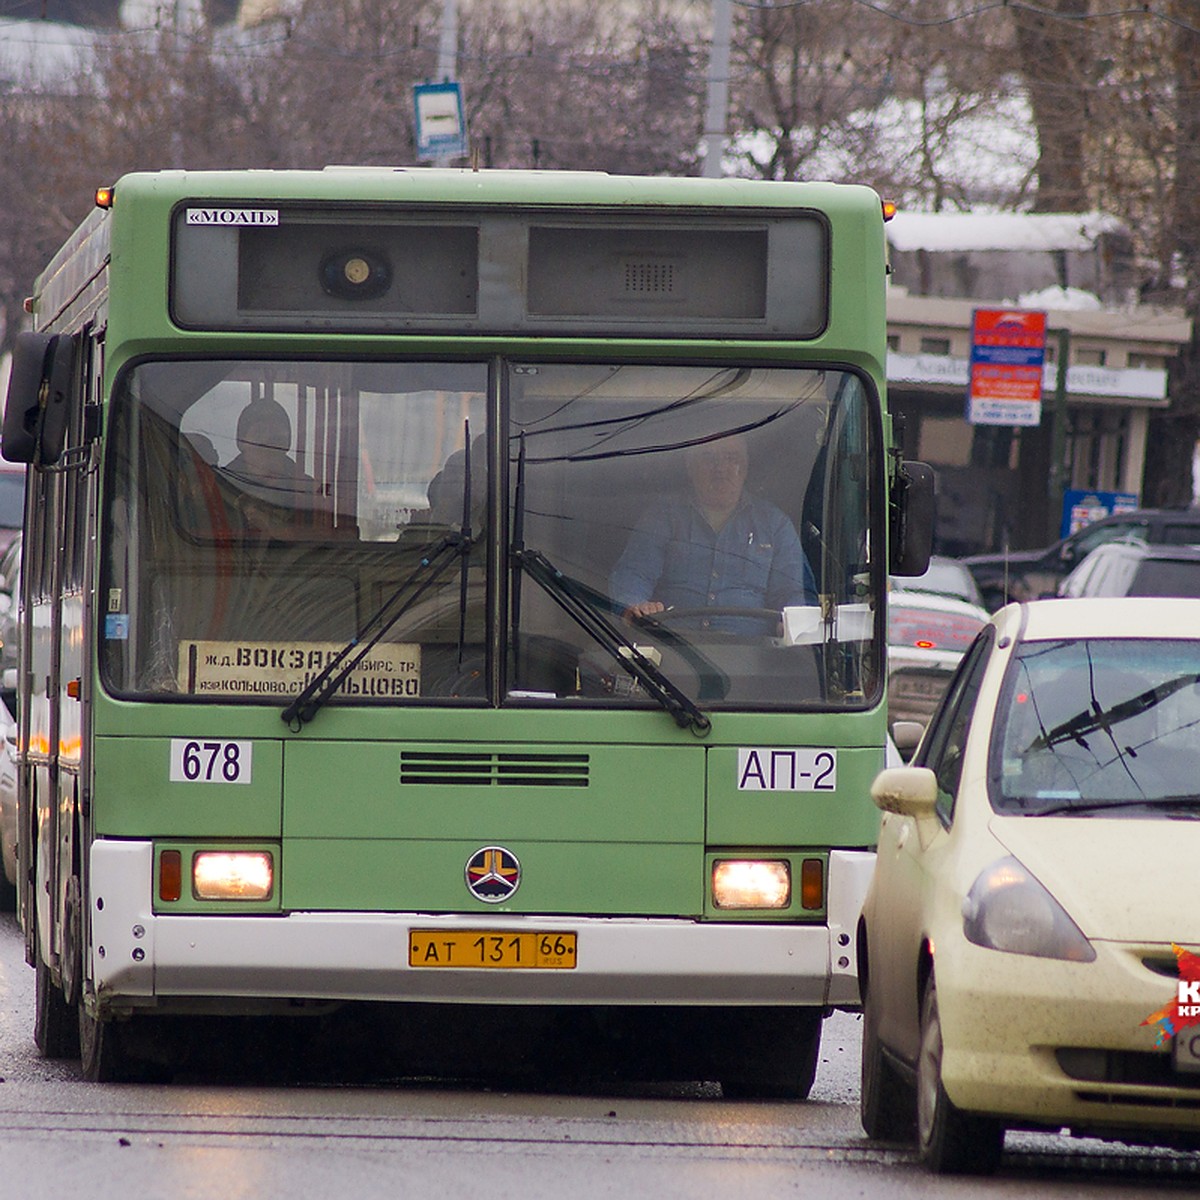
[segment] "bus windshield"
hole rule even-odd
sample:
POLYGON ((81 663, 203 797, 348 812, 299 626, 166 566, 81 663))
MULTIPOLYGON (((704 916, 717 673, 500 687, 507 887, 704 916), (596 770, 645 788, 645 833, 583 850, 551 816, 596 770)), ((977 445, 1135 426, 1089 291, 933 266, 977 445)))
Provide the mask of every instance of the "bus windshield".
POLYGON ((663 705, 662 688, 688 708, 866 708, 878 701, 882 535, 869 518, 883 507, 871 490, 879 471, 878 401, 865 378, 851 372, 796 367, 510 361, 447 362, 185 361, 140 362, 125 373, 115 395, 108 472, 102 660, 106 681, 117 694, 288 703, 333 661, 339 668, 328 702, 382 704, 465 703, 619 707, 663 705))

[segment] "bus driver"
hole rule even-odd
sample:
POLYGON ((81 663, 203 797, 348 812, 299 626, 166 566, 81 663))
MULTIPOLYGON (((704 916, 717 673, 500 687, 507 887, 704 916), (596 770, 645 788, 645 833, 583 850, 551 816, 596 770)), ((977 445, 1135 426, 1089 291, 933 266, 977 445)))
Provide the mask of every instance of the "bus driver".
MULTIPOLYGON (((638 522, 611 576, 610 592, 626 619, 648 617, 671 608, 731 608, 780 610, 784 607, 818 603, 815 580, 796 531, 787 516, 773 504, 744 490, 750 460, 743 435, 733 435, 686 448, 685 459, 691 495, 672 500, 638 522)), ((763 622, 727 613, 700 620, 701 627, 742 633, 763 631, 763 622)))

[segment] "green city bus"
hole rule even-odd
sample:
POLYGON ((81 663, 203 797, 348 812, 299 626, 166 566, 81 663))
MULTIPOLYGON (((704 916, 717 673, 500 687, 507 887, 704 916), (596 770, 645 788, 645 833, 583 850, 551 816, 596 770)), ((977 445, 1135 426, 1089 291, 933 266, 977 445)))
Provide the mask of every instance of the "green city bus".
POLYGON ((868 187, 534 172, 329 168, 323 171, 136 172, 97 192, 95 208, 39 277, 13 357, 2 453, 28 465, 19 665, 18 915, 36 982, 35 1038, 43 1056, 80 1056, 88 1079, 163 1077, 173 1066, 171 1032, 209 1015, 271 1016, 363 1002, 526 1007, 660 1021, 662 1057, 645 1072, 721 1082, 730 1093, 804 1097, 813 1081, 823 1015, 858 1003, 853 938, 878 826, 868 787, 884 759, 886 575, 923 570, 931 499, 929 469, 900 461, 884 399, 886 259, 882 202, 868 187))

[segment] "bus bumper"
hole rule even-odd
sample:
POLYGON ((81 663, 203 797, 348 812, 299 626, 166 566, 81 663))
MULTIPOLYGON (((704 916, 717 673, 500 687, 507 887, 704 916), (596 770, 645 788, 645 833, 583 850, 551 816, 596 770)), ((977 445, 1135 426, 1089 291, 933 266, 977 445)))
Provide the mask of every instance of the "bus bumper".
POLYGON ((138 1007, 170 998, 276 999, 503 1003, 852 1006, 859 1003, 852 938, 875 856, 860 852, 833 852, 830 863, 828 922, 809 925, 733 923, 655 918, 342 912, 294 912, 276 915, 157 915, 152 911, 153 843, 97 841, 91 848, 91 908, 90 975, 101 1007, 138 1007), (579 942, 576 965, 569 969, 493 969, 409 966, 409 932, 413 930, 575 933, 579 942))

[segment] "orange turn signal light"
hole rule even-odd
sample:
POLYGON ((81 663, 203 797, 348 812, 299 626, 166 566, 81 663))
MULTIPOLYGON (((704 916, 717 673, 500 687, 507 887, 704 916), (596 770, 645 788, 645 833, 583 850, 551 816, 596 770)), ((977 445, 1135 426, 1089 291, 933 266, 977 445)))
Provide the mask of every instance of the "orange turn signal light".
POLYGON ((807 858, 802 861, 800 894, 802 908, 809 910, 818 910, 824 908, 824 862, 818 858, 807 858))
POLYGON ((179 901, 182 893, 182 856, 179 850, 165 850, 160 853, 159 864, 159 900, 170 902, 179 901))

